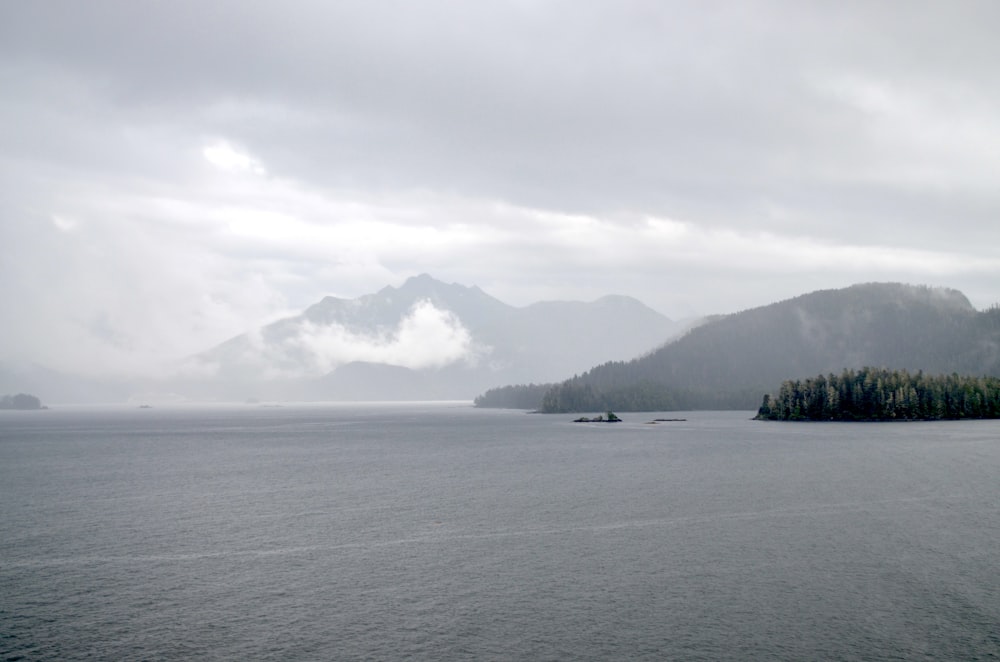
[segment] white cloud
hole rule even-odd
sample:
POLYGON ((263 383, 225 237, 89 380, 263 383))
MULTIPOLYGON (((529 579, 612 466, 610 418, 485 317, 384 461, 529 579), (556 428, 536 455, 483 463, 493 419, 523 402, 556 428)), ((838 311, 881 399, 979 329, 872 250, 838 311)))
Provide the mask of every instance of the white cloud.
POLYGON ((438 368, 459 362, 476 363, 482 350, 475 346, 472 336, 453 313, 435 307, 430 301, 418 301, 395 328, 374 336, 354 333, 337 324, 321 326, 306 322, 295 337, 287 341, 284 349, 304 350, 310 359, 305 369, 315 374, 324 374, 345 363, 359 361, 389 364, 413 369, 438 368))
POLYGON ((53 214, 51 218, 54 226, 62 232, 70 232, 77 228, 78 223, 75 219, 60 215, 53 214))
MULTIPOLYGON (((898 9, 884 5, 750 2, 739 6, 547 3, 518 8, 500 3, 434 3, 399 7, 391 22, 372 3, 333 3, 292 15, 279 3, 227 3, 190 21, 193 6, 166 2, 137 10, 127 3, 99 4, 85 13, 49 12, 41 3, 10 3, 0 24, 0 234, 4 353, 75 371, 148 370, 163 360, 197 352, 313 303, 326 294, 354 298, 421 273, 481 288, 515 306, 545 299, 592 299, 607 293, 631 294, 669 315, 727 312, 816 289, 872 280, 912 281, 962 289, 980 307, 997 301, 1000 277, 995 248, 1000 243, 1000 97, 995 82, 997 4, 922 6, 900 22, 898 9)), ((465 341, 447 319, 419 310, 411 323, 374 340, 317 329, 303 340, 327 366, 356 355, 436 365, 465 341), (420 353, 421 328, 449 341, 420 353)))
POLYGON ((865 73, 842 72, 813 78, 811 86, 819 95, 854 112, 851 122, 855 133, 845 136, 846 146, 853 146, 853 156, 841 155, 841 171, 836 175, 844 179, 906 187, 917 190, 989 192, 996 188, 996 173, 1000 168, 1000 128, 995 117, 997 100, 991 96, 993 92, 962 80, 911 79, 901 80, 881 79, 865 73))
POLYGON ((205 159, 214 166, 220 169, 231 172, 247 172, 259 175, 267 174, 265 169, 257 159, 245 151, 236 148, 226 142, 218 142, 203 148, 202 152, 205 159))

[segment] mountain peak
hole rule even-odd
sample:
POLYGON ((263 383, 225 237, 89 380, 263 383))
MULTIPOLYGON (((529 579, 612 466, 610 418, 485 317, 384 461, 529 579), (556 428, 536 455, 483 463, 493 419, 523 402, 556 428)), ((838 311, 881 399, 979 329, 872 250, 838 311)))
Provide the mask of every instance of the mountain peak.
POLYGON ((455 283, 446 283, 437 279, 426 273, 421 274, 407 278, 405 282, 397 288, 388 288, 401 292, 410 293, 418 295, 427 295, 437 293, 444 291, 461 292, 470 291, 474 289, 455 283))
POLYGON ((432 277, 428 273, 423 273, 418 275, 407 278, 406 280, 397 290, 403 292, 427 292, 436 291, 442 288, 452 288, 457 287, 455 284, 449 285, 432 277))
POLYGON ((409 278, 404 283, 403 287, 410 285, 421 284, 444 284, 441 282, 434 278, 429 274, 425 272, 409 278))
POLYGON ((975 309, 965 294, 958 290, 944 287, 933 287, 925 285, 915 285, 900 283, 880 283, 875 282, 858 284, 846 289, 851 290, 875 293, 900 303, 907 302, 918 302, 930 305, 940 309, 965 312, 975 312, 975 309))
POLYGON ((378 397, 365 388, 380 383, 383 397, 430 397, 469 397, 498 381, 541 382, 579 371, 593 360, 625 360, 659 346, 674 333, 673 323, 629 297, 607 298, 600 303, 565 302, 517 309, 491 296, 478 287, 440 281, 423 272, 395 285, 352 299, 326 297, 300 315, 269 324, 254 335, 239 336, 201 355, 205 363, 215 367, 220 387, 241 395, 244 389, 265 389, 269 392, 325 398, 378 397))
POLYGON ((410 305, 419 300, 427 300, 437 307, 448 309, 462 317, 473 310, 480 310, 474 317, 488 310, 491 320, 496 315, 506 314, 510 307, 474 286, 470 287, 455 283, 446 283, 436 279, 426 273, 408 278, 398 289, 390 286, 380 291, 377 296, 379 300, 390 300, 400 302, 406 302, 410 305))

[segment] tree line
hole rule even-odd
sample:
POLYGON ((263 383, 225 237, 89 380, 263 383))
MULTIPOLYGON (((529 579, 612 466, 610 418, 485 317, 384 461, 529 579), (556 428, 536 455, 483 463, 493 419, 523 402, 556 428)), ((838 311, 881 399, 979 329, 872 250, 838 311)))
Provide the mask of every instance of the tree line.
POLYGON ((939 420, 1000 418, 1000 378, 984 376, 961 376, 956 373, 932 376, 919 372, 912 374, 905 370, 866 367, 859 370, 845 370, 839 375, 832 373, 804 380, 784 381, 776 394, 766 394, 755 418, 762 420, 871 421, 902 420, 939 420))
POLYGON ((604 388, 579 378, 575 378, 551 388, 543 395, 540 410, 544 413, 566 413, 598 410, 639 411, 718 410, 751 409, 758 400, 762 389, 743 388, 716 390, 672 387, 658 381, 646 380, 634 383, 609 386, 604 388))
POLYGON ((623 384, 601 388, 578 376, 559 384, 524 384, 492 388, 474 399, 475 407, 528 409, 546 413, 568 413, 615 410, 620 411, 649 411, 753 409, 760 397, 761 389, 720 390, 673 388, 659 382, 647 380, 630 384, 623 384))
POLYGON ((660 382, 644 381, 602 389, 580 380, 571 380, 548 389, 542 400, 541 412, 550 414, 611 409, 622 411, 685 411, 695 409, 750 409, 760 396, 760 389, 710 390, 706 389, 674 388, 660 382))
POLYGON ((544 394, 555 385, 550 383, 542 384, 531 383, 505 386, 493 388, 488 390, 474 399, 474 406, 486 408, 535 409, 540 407, 544 394))

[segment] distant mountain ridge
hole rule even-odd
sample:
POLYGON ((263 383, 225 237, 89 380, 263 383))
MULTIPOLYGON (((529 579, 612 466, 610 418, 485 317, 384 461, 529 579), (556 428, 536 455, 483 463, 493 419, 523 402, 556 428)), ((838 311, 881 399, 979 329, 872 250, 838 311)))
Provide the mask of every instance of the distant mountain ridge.
POLYGON ((283 397, 310 399, 470 399, 487 387, 506 382, 554 381, 601 361, 631 358, 663 344, 686 328, 628 296, 610 295, 589 303, 557 301, 542 302, 519 308, 507 304, 474 287, 444 283, 424 274, 407 279, 400 287, 388 287, 352 300, 327 296, 298 315, 265 326, 257 333, 240 335, 194 357, 200 368, 214 372, 213 386, 228 398, 283 397))
POLYGON ((867 366, 951 374, 1000 375, 1000 308, 978 312, 960 291, 892 283, 867 283, 836 290, 820 291, 710 320, 650 354, 627 362, 606 362, 551 389, 539 405, 549 411, 586 411, 606 409, 741 408, 756 409, 763 394, 775 390, 783 381, 867 366))

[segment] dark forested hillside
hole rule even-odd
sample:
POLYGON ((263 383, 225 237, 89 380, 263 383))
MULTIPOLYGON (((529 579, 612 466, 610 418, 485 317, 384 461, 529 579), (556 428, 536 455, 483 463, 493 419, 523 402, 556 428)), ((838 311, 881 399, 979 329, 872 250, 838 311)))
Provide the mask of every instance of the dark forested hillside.
POLYGON ((952 290, 899 284, 869 283, 838 290, 821 291, 712 320, 654 352, 631 361, 604 363, 549 390, 538 404, 544 411, 585 411, 607 408, 630 410, 706 408, 757 408, 764 393, 774 391, 789 376, 822 374, 871 365, 941 374, 949 373, 1000 375, 1000 308, 977 312, 962 293, 952 290))

